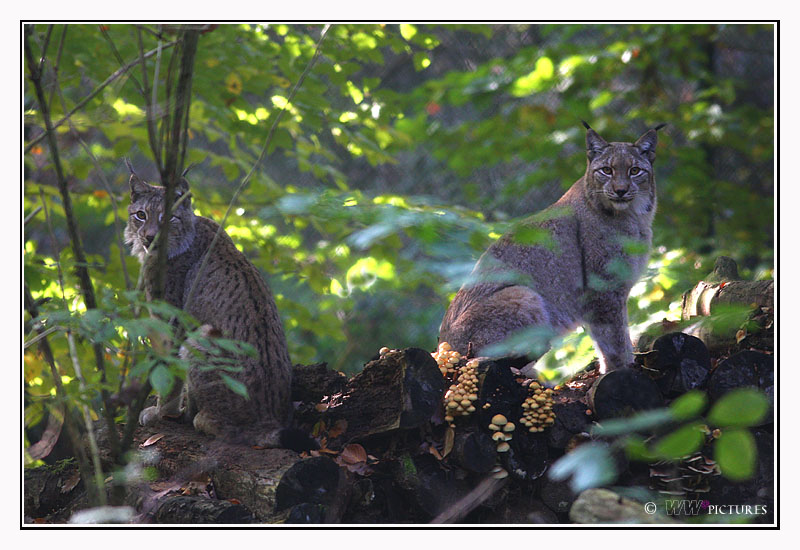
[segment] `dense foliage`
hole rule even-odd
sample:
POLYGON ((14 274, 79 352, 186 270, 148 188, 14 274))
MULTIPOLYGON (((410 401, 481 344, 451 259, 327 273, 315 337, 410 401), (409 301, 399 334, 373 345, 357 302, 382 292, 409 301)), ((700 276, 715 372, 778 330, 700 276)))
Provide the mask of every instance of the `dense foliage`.
MULTIPOLYGON (((629 142, 660 121, 670 124, 661 134, 656 165, 659 193, 651 267, 630 301, 631 322, 638 327, 674 314, 682 292, 709 271, 719 253, 737 258, 745 278, 771 277, 773 260, 773 33, 769 25, 333 25, 322 42, 320 55, 290 102, 290 92, 313 57, 321 25, 212 25, 201 32, 194 61, 186 161, 198 164, 189 173, 195 210, 220 222, 237 187, 258 158, 271 126, 284 109, 261 165, 243 189, 225 223, 225 230, 263 273, 277 298, 294 363, 326 361, 335 369, 353 373, 382 346, 434 348, 444 309, 483 249, 518 220, 554 201, 585 170, 582 118, 609 140, 629 142)), ((98 308, 87 312, 74 269, 62 198, 56 189, 52 154, 42 136, 44 124, 34 92, 26 81, 24 216, 44 206, 25 226, 24 279, 39 312, 66 393, 86 404, 89 415, 99 414, 98 389, 117 392, 121 379, 148 376, 156 387, 170 383, 172 372, 143 350, 129 344, 165 327, 139 312, 143 297, 134 291, 139 265, 127 253, 119 235, 127 217, 127 157, 146 180, 158 182, 142 83, 156 83, 155 112, 173 107, 163 85, 179 28, 125 25, 36 26, 29 39, 37 58, 47 42, 44 82, 54 123, 79 106, 57 132, 60 155, 98 299, 98 308), (138 59, 142 52, 152 52, 144 72, 139 64, 104 85, 118 69, 138 59), (92 344, 100 344, 105 354, 104 371, 95 370, 92 344), (66 334, 76 334, 72 356, 66 334)), ((26 425, 38 424, 57 383, 35 345, 25 346, 26 425)), ((586 362, 592 353, 591 342, 581 332, 568 338, 547 363, 555 369, 586 362)), ((26 340, 36 337, 27 323, 26 340)))

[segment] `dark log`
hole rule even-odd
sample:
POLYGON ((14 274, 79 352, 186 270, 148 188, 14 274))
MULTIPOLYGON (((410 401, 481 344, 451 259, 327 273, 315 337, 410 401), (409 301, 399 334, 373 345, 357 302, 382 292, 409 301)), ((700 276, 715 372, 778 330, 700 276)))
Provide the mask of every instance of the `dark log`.
POLYGON ((686 320, 696 316, 705 316, 712 315, 718 306, 729 304, 742 304, 751 306, 753 309, 762 307, 772 309, 774 305, 774 280, 762 280, 760 281, 735 281, 716 283, 699 282, 694 288, 684 294, 682 308, 682 318, 686 320))
POLYGON ((319 504, 314 504, 305 502, 292 507, 285 521, 288 524, 320 524, 325 523, 325 518, 327 511, 326 506, 319 504))
POLYGON ((299 401, 307 403, 317 403, 327 396, 331 396, 344 390, 347 382, 346 376, 339 372, 328 369, 326 363, 319 363, 311 365, 295 365, 293 369, 293 375, 291 391, 291 401, 299 401))
MULTIPOLYGON (((210 478, 217 497, 221 499, 235 499, 248 509, 259 522, 270 523, 280 520, 275 513, 275 492, 283 473, 301 459, 298 453, 284 449, 264 449, 235 444, 200 434, 189 424, 167 420, 150 427, 138 427, 134 433, 135 449, 138 453, 133 459, 145 466, 154 466, 158 470, 159 478, 157 483, 140 487, 130 487, 126 500, 152 522, 166 488, 179 490, 204 474, 210 478), (157 442, 139 447, 154 435, 162 436, 157 442)), ((102 457, 107 455, 104 431, 102 427, 96 432, 102 457)), ((108 457, 104 462, 108 468, 111 464, 108 457)))
POLYGON ((751 387, 763 391, 770 403, 770 410, 760 425, 770 424, 773 420, 774 392, 774 356, 769 354, 756 351, 746 350, 737 353, 720 362, 714 370, 709 380, 708 391, 710 397, 714 402, 733 389, 744 387, 751 387))
POLYGON ((435 517, 431 522, 434 524, 449 524, 456 523, 460 521, 476 508, 485 502, 489 501, 507 484, 507 479, 499 479, 495 477, 488 476, 476 485, 474 489, 449 506, 435 517))
POLYGON ((512 490, 513 492, 500 506, 482 513, 477 511, 467 519, 469 523, 494 524, 559 524, 558 516, 539 499, 534 497, 528 489, 521 491, 512 490))
POLYGON ((652 352, 644 356, 644 367, 647 374, 651 376, 656 382, 663 395, 675 395, 685 393, 691 390, 704 388, 708 380, 711 370, 711 358, 708 350, 700 339, 678 332, 673 332, 660 337, 653 343, 652 352))
POLYGON ((24 516, 33 519, 42 518, 68 506, 85 493, 76 461, 62 461, 56 465, 24 469, 24 516))
POLYGON ((470 429, 466 431, 461 431, 456 433, 454 445, 450 457, 453 461, 461 467, 469 471, 477 473, 486 473, 492 470, 496 462, 497 456, 496 447, 497 445, 488 434, 483 431, 475 429, 470 429))
POLYGON ((590 405, 597 420, 628 416, 636 412, 664 406, 664 399, 656 383, 642 372, 627 368, 612 371, 598 378, 588 395, 590 405))
POLYGON ((721 355, 731 353, 738 350, 754 348, 769 351, 774 349, 773 313, 771 309, 760 315, 758 311, 752 313, 748 324, 749 330, 741 329, 737 326, 721 326, 706 322, 699 322, 686 327, 682 332, 701 339, 713 355, 721 355))
POLYGON ((539 495, 543 503, 551 510, 561 518, 565 518, 572 504, 577 497, 577 495, 571 488, 568 480, 555 481, 546 476, 542 480, 541 488, 539 495))
POLYGON ((683 296, 682 319, 688 320, 698 316, 707 316, 724 311, 722 306, 740 305, 753 309, 746 330, 726 323, 716 323, 698 322, 681 331, 702 340, 713 354, 728 353, 736 349, 756 348, 770 350, 774 348, 774 280, 750 281, 738 281, 738 272, 735 262, 729 258, 720 257, 715 264, 714 271, 683 296))
POLYGON ((564 402, 556 402, 552 409, 556 418, 554 423, 550 430, 547 430, 548 438, 548 444, 552 447, 559 449, 564 449, 573 437, 582 433, 588 432, 591 421, 591 415, 586 413, 590 410, 585 404, 579 401, 566 401, 564 402))
POLYGON ((727 304, 743 304, 750 305, 754 308, 761 307, 772 309, 774 305, 774 281, 770 280, 754 281, 738 281, 738 269, 734 260, 722 256, 716 259, 714 270, 704 280, 699 282, 694 288, 684 294, 682 308, 682 319, 686 320, 696 316, 707 316, 712 314, 716 306, 727 304))
POLYGON ((278 512, 303 503, 318 505, 329 506, 333 504, 341 485, 341 477, 346 475, 332 459, 324 456, 307 458, 297 463, 284 473, 276 490, 275 497, 275 510, 278 512))
POLYGON ((253 515, 242 505, 223 500, 219 500, 190 496, 174 496, 163 499, 154 514, 156 523, 171 524, 246 524, 255 522, 253 515))
POLYGON ((460 501, 470 494, 474 486, 474 482, 469 482, 456 476, 456 471, 452 469, 444 469, 437 459, 427 454, 413 457, 403 456, 393 466, 395 485, 406 492, 409 500, 414 509, 417 522, 427 522, 451 509, 455 503, 460 501))
POLYGON ((675 321, 670 321, 665 318, 661 321, 650 325, 636 338, 634 345, 634 351, 639 354, 646 353, 652 350, 653 343, 660 337, 666 334, 680 330, 680 323, 675 321))
POLYGON ((358 440, 371 435, 384 433, 394 430, 418 427, 428 420, 440 407, 445 388, 445 381, 435 361, 427 351, 417 348, 411 348, 401 351, 391 351, 368 363, 363 370, 349 381, 343 394, 333 396, 326 411, 332 425, 339 417, 347 420, 347 430, 344 436, 348 441, 358 440))
POLYGON ((546 471, 549 466, 547 436, 546 432, 534 433, 521 429, 516 433, 511 441, 509 450, 504 453, 499 453, 501 463, 513 478, 520 481, 529 482, 540 478, 546 471))

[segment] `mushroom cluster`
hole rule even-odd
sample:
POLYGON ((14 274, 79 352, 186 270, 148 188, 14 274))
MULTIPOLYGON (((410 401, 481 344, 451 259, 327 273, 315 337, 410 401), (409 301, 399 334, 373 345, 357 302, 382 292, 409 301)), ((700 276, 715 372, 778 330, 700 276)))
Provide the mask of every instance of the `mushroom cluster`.
POLYGON ((501 414, 497 414, 493 416, 489 425, 489 429, 495 433, 492 434, 492 438, 497 444, 497 452, 507 452, 510 448, 508 441, 512 439, 513 433, 516 427, 512 422, 509 422, 505 416, 501 414))
POLYGON ((441 342, 438 347, 436 352, 431 354, 436 361, 443 376, 451 375, 455 374, 455 367, 461 359, 461 355, 457 350, 452 350, 450 344, 446 342, 441 342))
POLYGON ((537 382, 533 381, 528 387, 530 394, 522 404, 523 416, 520 421, 531 432, 541 432, 554 423, 555 415, 552 410, 553 402, 553 390, 549 388, 545 389, 537 382))
MULTIPOLYGON (((477 384, 478 380, 477 373, 478 360, 469 360, 465 366, 458 369, 458 373, 456 382, 450 386, 444 397, 445 401, 445 421, 449 422, 452 427, 454 427, 454 421, 456 416, 466 416, 475 411, 474 402, 478 399, 477 390, 477 384)), ((453 373, 457 372, 453 363, 451 367, 453 373)))

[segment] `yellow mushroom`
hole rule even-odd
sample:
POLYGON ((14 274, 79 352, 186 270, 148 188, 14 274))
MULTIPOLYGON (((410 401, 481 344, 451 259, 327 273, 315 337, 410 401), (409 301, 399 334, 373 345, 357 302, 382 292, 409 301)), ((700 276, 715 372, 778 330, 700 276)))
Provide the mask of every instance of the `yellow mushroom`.
POLYGON ((499 426, 505 425, 508 421, 505 416, 501 414, 497 414, 491 420, 492 424, 499 426))

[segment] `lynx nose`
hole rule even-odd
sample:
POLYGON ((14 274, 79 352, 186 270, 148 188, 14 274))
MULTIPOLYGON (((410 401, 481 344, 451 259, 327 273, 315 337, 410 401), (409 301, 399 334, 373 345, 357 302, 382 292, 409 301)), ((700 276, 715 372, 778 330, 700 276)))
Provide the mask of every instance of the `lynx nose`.
POLYGON ((627 192, 627 189, 625 188, 621 189, 614 189, 614 193, 615 192, 617 196, 621 198, 625 196, 627 192))
POLYGON ((155 235, 145 235, 144 238, 145 243, 148 248, 151 246, 155 238, 155 235))

